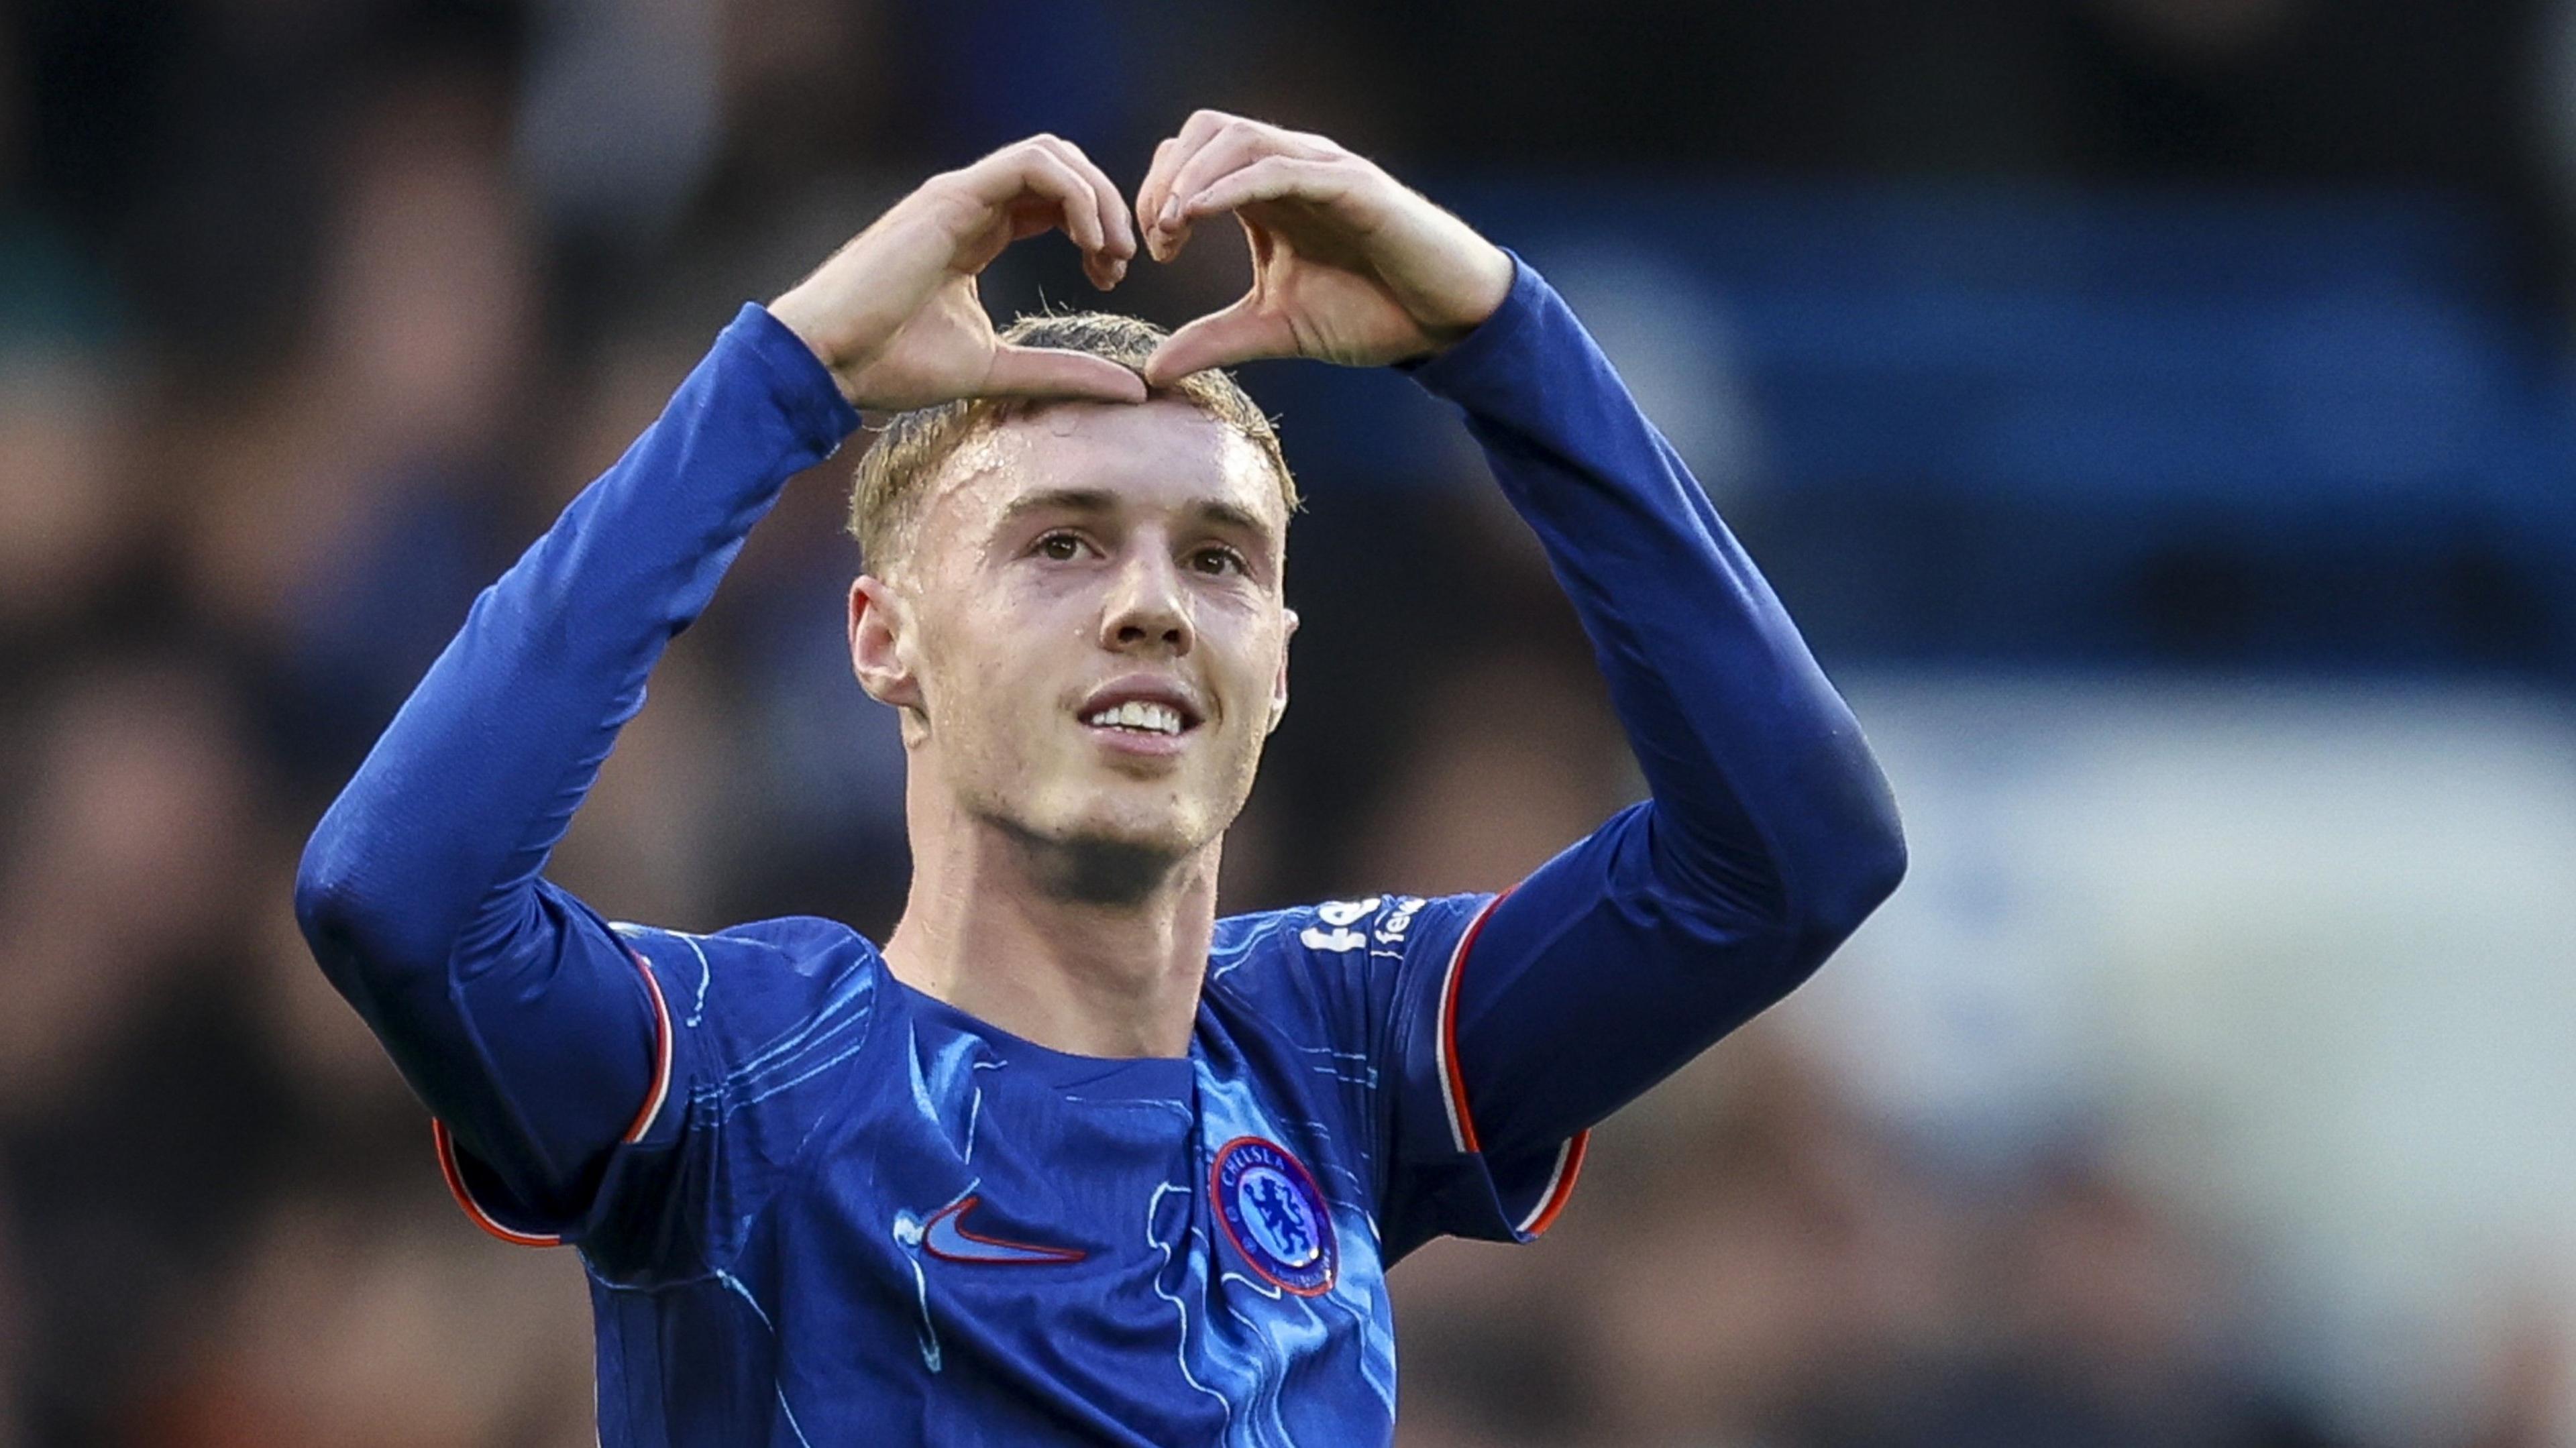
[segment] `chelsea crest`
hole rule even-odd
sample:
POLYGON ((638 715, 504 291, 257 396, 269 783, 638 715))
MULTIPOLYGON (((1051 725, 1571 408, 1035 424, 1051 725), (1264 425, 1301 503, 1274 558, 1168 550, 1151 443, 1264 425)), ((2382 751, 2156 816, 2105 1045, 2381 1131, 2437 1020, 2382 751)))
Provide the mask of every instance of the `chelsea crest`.
POLYGON ((1227 1142, 1216 1154, 1210 1177, 1212 1203, 1229 1239, 1255 1273, 1277 1287, 1302 1297, 1326 1293, 1333 1283, 1337 1258, 1334 1231, 1320 1189, 1306 1167, 1284 1148, 1263 1138, 1246 1136, 1227 1142))

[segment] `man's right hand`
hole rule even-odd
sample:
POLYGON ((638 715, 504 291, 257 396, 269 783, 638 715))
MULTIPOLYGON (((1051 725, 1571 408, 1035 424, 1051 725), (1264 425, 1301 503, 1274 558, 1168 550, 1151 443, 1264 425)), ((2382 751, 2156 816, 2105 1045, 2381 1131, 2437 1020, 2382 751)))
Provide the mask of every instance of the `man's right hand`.
POLYGON ((1140 403, 1148 393, 1139 375, 1107 359, 1076 352, 999 343, 978 294, 977 277, 1012 241, 1060 227, 1082 250, 1086 275, 1103 291, 1120 281, 1137 248, 1128 210, 1118 189, 1077 147, 1054 136, 1040 136, 1001 149, 963 169, 935 176, 907 196, 768 308, 825 363, 848 401, 860 409, 901 410, 977 396, 1071 397, 1140 403))

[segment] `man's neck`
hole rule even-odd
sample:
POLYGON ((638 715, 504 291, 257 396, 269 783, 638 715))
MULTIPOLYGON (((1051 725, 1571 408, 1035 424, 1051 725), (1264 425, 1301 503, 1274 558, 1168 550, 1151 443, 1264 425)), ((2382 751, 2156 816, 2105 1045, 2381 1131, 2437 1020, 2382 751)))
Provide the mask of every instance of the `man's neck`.
POLYGON ((1184 1055, 1199 998, 1214 921, 1219 842, 1185 859, 1158 866, 1134 888, 1106 897, 1087 878, 1098 864, 984 822, 952 818, 948 828, 914 829, 914 870, 905 912, 884 951, 889 969, 904 983, 1017 1036, 1071 1054, 1112 1058, 1184 1055))

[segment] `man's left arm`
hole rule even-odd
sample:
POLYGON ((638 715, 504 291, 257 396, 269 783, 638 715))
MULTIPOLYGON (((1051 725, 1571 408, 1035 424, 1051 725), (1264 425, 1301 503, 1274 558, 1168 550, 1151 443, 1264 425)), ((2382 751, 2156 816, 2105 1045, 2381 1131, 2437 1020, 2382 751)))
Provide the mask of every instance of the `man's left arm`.
POLYGON ((1543 867, 1493 905, 1444 967, 1437 1048, 1454 1062, 1466 1145, 1497 1161, 1548 1149, 1607 1115, 1800 984, 1898 884, 1906 854, 1892 798, 1854 719, 1815 662, 1770 588, 1565 304, 1535 272, 1522 265, 1504 304, 1470 336, 1415 371, 1424 387, 1461 405, 1503 490, 1538 536, 1590 639, 1652 795, 1543 867))
POLYGON ((1387 1044, 1402 1071, 1397 1152, 1424 1170, 1420 1191, 1482 1199, 1423 1214, 1438 1229, 1472 1229, 1498 1206, 1510 1235, 1529 1235, 1571 1178, 1578 1134, 1796 986, 1896 887, 1905 851, 1891 795, 1857 728, 1768 586, 1563 302, 1540 278, 1453 216, 1328 139, 1203 110, 1160 148, 1135 206, 1150 254, 1167 261, 1201 222, 1233 214, 1252 243, 1254 285, 1239 302, 1179 329, 1145 365, 1149 382, 1260 357, 1300 356, 1349 365, 1415 363, 1422 384, 1462 405, 1503 489, 1539 536, 1591 639, 1652 793, 1471 918, 1461 900, 1427 911, 1406 947, 1387 1044), (1485 1163, 1465 1178, 1437 1166, 1441 1158, 1485 1163))

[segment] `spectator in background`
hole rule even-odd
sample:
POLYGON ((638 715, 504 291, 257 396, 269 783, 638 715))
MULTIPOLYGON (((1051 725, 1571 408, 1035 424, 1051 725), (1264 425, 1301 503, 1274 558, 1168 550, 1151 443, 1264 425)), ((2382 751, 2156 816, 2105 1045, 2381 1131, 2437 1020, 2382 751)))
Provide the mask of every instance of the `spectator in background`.
POLYGON ((0 1020, 0 1206, 26 1249, 15 1257, 27 1426, 48 1442, 104 1442, 145 1374, 182 1345, 191 1307, 217 1291, 261 1190, 287 1165, 296 1128, 290 1090, 263 1047, 240 944, 252 934, 247 864, 265 826, 255 811, 259 783, 227 685, 194 659, 101 660, 69 678, 39 712, 0 883, 0 985, 10 1006, 0 1020))
MULTIPOLYGON (((1012 9, 820 0, 27 0, 0 19, 0 800, 0 1443, 564 1444, 586 1441, 577 1274, 500 1258, 432 1202, 417 1104, 310 965, 278 900, 302 830, 471 593, 648 419, 696 353, 666 333, 809 259, 814 237, 774 232, 743 196, 848 197, 1012 129, 995 77, 1045 68, 1032 30, 994 71, 972 17, 1012 9), (605 89, 635 100, 646 129, 562 130, 605 89), (527 1338, 466 1328, 494 1300, 527 1338)), ((1153 18, 1170 40, 1049 92, 1104 128, 1167 114, 1182 83, 1440 170, 1593 178, 1611 154, 1655 178, 1934 176, 2430 182, 2499 209, 2549 274, 2564 274, 2576 10, 2484 0, 1969 0, 1955 4, 1371 5, 1258 1, 1153 18), (2533 102, 2532 57, 2557 57, 2533 102)), ((1963 1194, 1844 1114, 1788 1039, 1757 1033, 1595 1154, 1594 1203, 1542 1251, 1453 1270, 1434 1252, 1405 1269, 1407 1433, 1423 1445, 1725 1440, 1846 1448, 1937 1424, 2011 1443, 2079 1423, 2134 1433, 2140 1383, 2197 1404, 2188 1432, 2262 1421, 2175 1305, 2227 1314, 2228 1273, 2155 1280, 2206 1253, 2152 1189, 2078 1165, 2057 1190, 1963 1194), (1632 1199, 1666 1231, 1722 1244, 1695 1276, 1600 1228, 1632 1199), (1589 1365, 1658 1322, 1678 1336, 1646 1361, 1589 1365), (1766 1359, 1760 1324, 1833 1360, 1766 1359), (2114 1289, 2155 1333, 2100 1321, 2114 1289)), ((1529 559, 1432 486, 1401 496, 1319 472, 1298 566, 1310 645, 1357 664, 1347 691, 1310 679, 1247 824, 1227 900, 1250 906, 1401 876, 1492 887, 1578 813, 1623 799, 1627 768, 1585 694, 1526 719, 1509 690, 1558 691, 1581 647, 1529 559), (1462 771, 1425 774, 1418 806, 1490 826, 1467 852, 1425 857, 1399 815, 1373 825, 1366 878, 1316 878, 1352 851, 1344 800, 1452 749, 1471 711, 1486 766, 1539 781, 1509 806, 1478 799, 1462 771), (1430 643, 1481 660, 1459 678, 1419 670, 1430 643)), ((837 645, 794 632, 840 584, 827 489, 755 544, 600 790, 618 825, 567 845, 584 889, 711 922, 803 908, 882 924, 891 902, 849 898, 850 879, 898 877, 890 771, 812 723, 859 707, 837 645), (659 769, 711 731, 770 780, 833 781, 795 798, 659 769), (713 797, 749 798, 774 853, 749 853, 713 797)), ((2462 1422, 2484 1448, 2548 1442, 2563 1328, 2541 1311, 2500 1324, 2495 1378, 2462 1422)), ((1174 317, 1230 295, 1235 276, 1213 265, 1147 300, 1174 317)), ((1061 295, 1070 267, 1042 258, 1007 291, 1061 295)), ((1111 0, 1074 13, 1135 27, 1111 0)))

